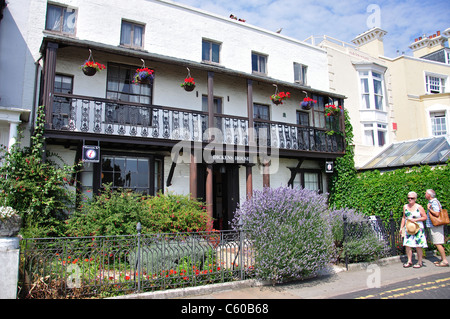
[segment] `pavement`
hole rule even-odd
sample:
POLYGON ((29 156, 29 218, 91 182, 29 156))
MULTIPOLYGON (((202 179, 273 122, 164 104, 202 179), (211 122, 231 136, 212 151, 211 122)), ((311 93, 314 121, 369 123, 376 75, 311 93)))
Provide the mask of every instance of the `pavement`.
MULTIPOLYGON (((403 264, 406 260, 406 256, 399 256, 382 259, 374 263, 368 263, 350 264, 348 270, 342 267, 333 266, 325 272, 313 278, 274 285, 270 283, 256 280, 247 280, 228 283, 210 285, 199 287, 186 288, 129 295, 115 298, 128 299, 193 299, 204 300, 231 299, 235 300, 256 299, 325 299, 354 298, 356 292, 371 289, 371 293, 376 292, 400 282, 414 282, 414 279, 426 279, 433 276, 446 279, 445 286, 450 285, 450 267, 437 267, 432 263, 439 259, 432 254, 423 259, 423 267, 418 269, 412 268, 403 268, 403 264)), ((440 289, 444 295, 438 297, 450 300, 449 294, 450 289, 440 289)), ((413 258, 413 263, 417 263, 417 259, 413 258)))

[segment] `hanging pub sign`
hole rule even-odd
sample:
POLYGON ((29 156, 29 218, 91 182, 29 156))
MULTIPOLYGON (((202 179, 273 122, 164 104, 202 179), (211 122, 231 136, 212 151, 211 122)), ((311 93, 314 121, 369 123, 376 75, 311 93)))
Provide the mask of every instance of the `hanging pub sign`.
POLYGON ((325 167, 325 172, 328 173, 333 173, 334 166, 334 162, 332 161, 327 161, 325 167))
POLYGON ((82 159, 84 163, 85 162, 99 163, 100 159, 100 148, 99 146, 95 146, 83 145, 82 159))

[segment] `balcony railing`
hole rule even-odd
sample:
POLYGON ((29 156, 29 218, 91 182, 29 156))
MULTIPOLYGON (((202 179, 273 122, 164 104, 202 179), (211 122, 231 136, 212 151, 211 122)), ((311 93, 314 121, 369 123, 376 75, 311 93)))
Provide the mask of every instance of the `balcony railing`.
MULTIPOLYGON (((176 141, 183 140, 198 142, 207 142, 208 114, 200 111, 134 103, 59 93, 55 93, 54 96, 52 116, 48 123, 52 130, 147 138, 159 139, 176 141)), ((260 130, 265 130, 267 138, 264 142, 267 146, 281 149, 338 153, 343 152, 344 148, 343 137, 338 134, 330 134, 324 129, 270 121, 255 120, 254 125, 256 142, 261 145, 260 130)), ((249 127, 247 118, 220 114, 216 114, 214 120, 215 130, 215 142, 241 146, 249 146, 249 127)))

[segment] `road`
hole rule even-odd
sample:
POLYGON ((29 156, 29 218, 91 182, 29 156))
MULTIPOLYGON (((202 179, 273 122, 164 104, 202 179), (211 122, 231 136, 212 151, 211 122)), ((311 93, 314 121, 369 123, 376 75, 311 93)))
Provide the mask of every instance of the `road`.
POLYGON ((366 289, 333 297, 332 299, 450 299, 450 272, 447 272, 408 280, 389 285, 379 288, 366 289))

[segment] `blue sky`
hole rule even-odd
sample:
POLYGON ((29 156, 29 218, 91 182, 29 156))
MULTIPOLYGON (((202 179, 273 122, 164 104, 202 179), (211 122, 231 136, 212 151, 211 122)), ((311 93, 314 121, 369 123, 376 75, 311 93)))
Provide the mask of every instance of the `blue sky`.
POLYGON ((385 56, 394 57, 403 52, 407 55, 412 55, 409 45, 414 42, 414 39, 424 34, 431 35, 439 31, 443 31, 450 27, 450 0, 437 0, 433 1, 423 0, 376 1, 356 0, 236 0, 172 0, 175 2, 187 5, 227 17, 232 14, 239 18, 245 19, 247 23, 273 31, 283 27, 282 34, 300 40, 304 40, 312 35, 318 36, 327 35, 349 43, 358 35, 370 29, 371 25, 376 24, 388 33, 384 38, 385 56), (379 16, 379 22, 372 19, 379 16), (372 7, 379 8, 374 11, 372 7))

